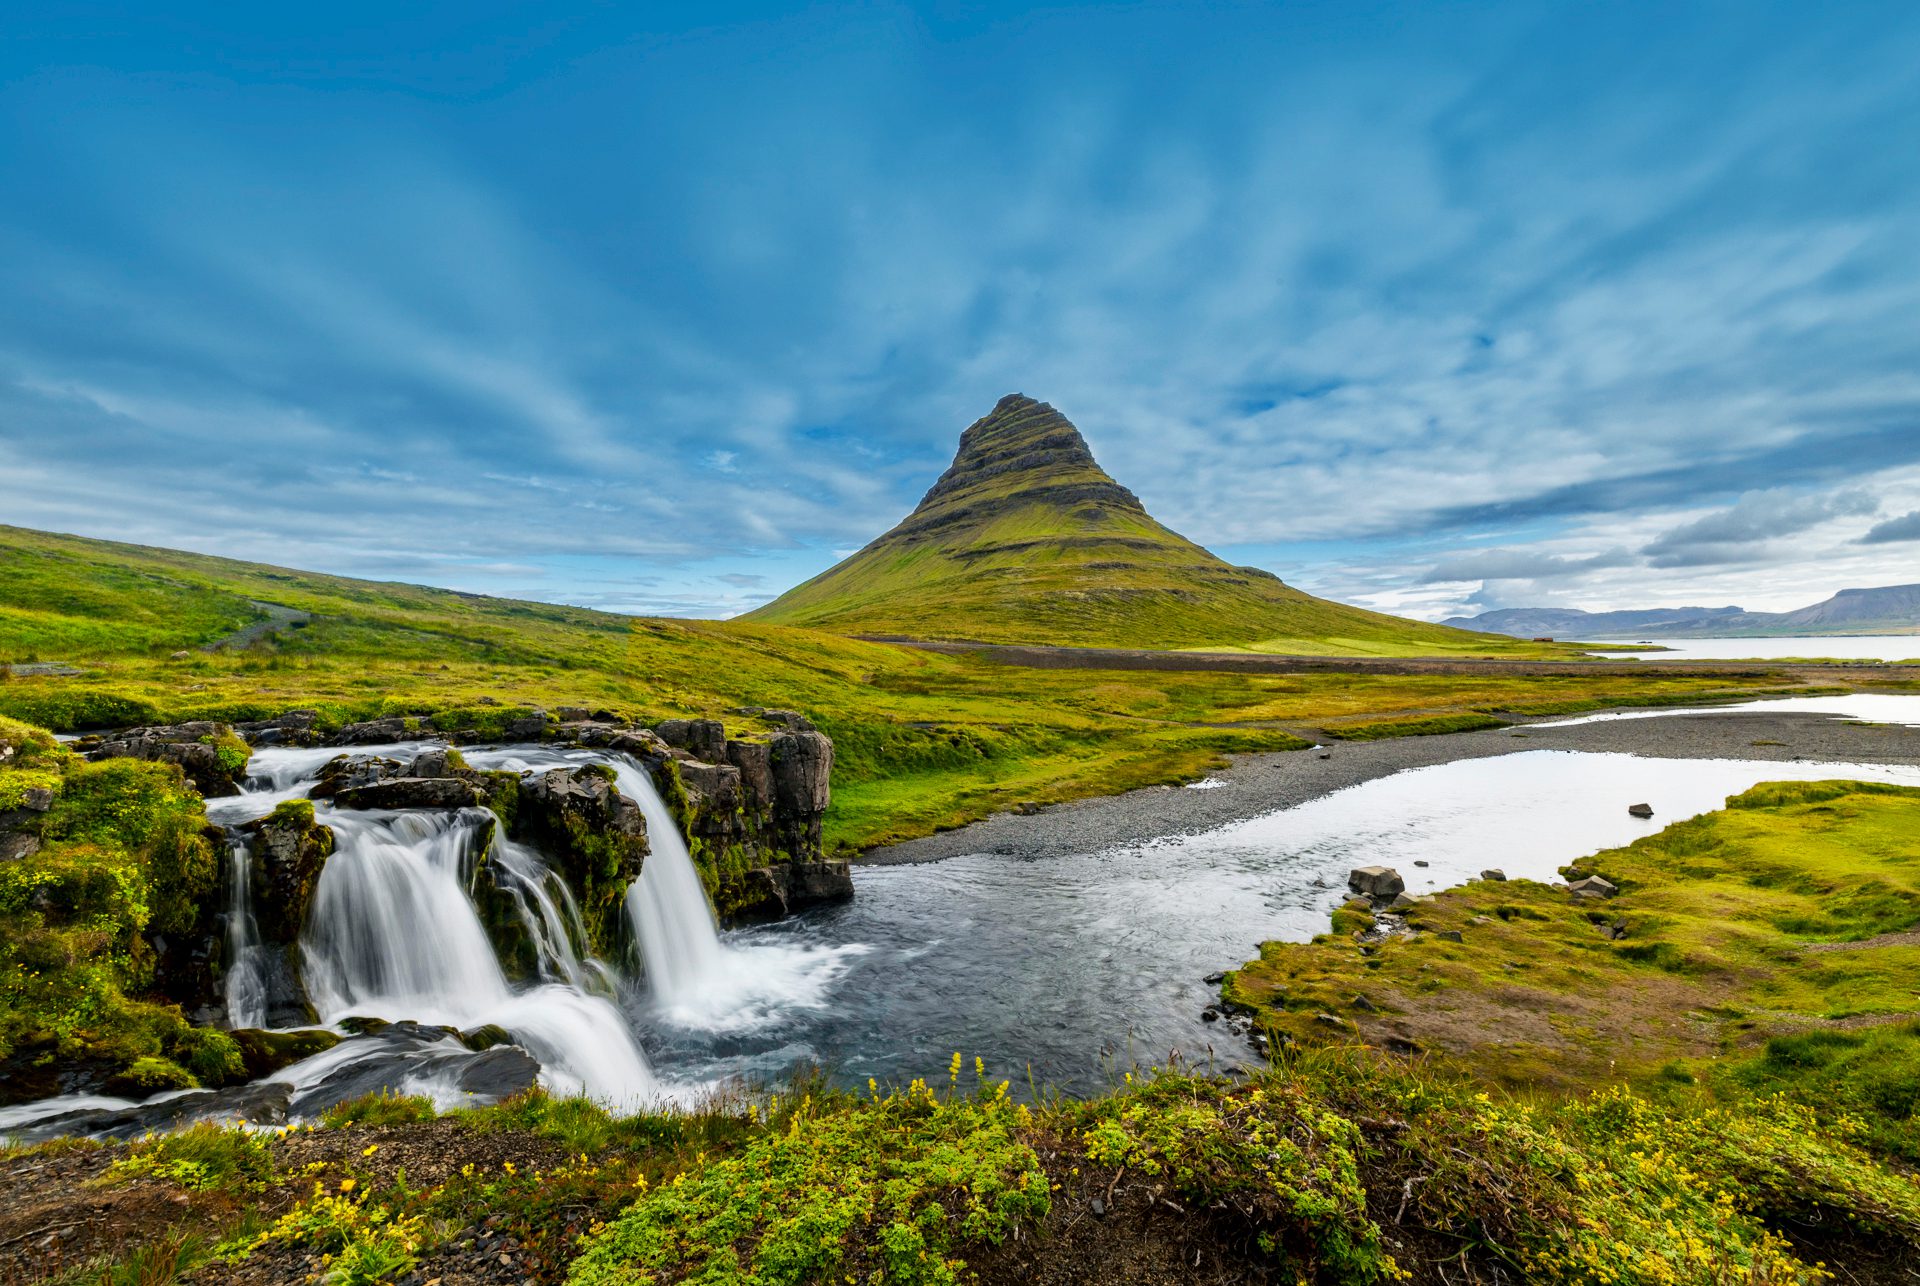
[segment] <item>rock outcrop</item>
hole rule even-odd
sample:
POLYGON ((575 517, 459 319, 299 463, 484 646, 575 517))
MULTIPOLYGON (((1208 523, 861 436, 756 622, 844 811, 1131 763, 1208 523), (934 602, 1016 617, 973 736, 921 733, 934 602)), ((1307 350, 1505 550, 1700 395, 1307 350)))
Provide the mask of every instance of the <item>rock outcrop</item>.
POLYGON ((130 728, 108 735, 89 747, 94 758, 127 757, 176 763, 198 792, 207 799, 238 794, 252 750, 231 725, 208 721, 199 721, 180 724, 130 728))

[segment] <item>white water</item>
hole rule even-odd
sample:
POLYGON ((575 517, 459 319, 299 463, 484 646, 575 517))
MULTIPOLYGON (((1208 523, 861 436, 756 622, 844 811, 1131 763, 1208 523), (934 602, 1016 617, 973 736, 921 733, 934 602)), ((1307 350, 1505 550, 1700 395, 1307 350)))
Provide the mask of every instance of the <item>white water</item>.
POLYGON ((657 1084, 630 1027, 611 1000, 556 982, 518 993, 510 985, 466 891, 474 862, 494 822, 490 814, 478 810, 455 813, 328 813, 325 820, 336 831, 336 850, 323 869, 301 943, 307 992, 325 1023, 366 1016, 467 1028, 496 1024, 510 1032, 542 1065, 541 1082, 557 1092, 582 1092, 608 1105, 635 1106, 652 1097, 657 1084))
POLYGON ((762 1026, 783 1013, 824 1007, 833 985, 853 958, 868 951, 864 945, 804 946, 770 942, 730 946, 722 942, 708 898, 677 824, 646 769, 626 755, 524 747, 506 750, 466 752, 471 765, 525 772, 599 762, 614 771, 617 789, 642 807, 651 849, 640 876, 627 891, 626 910, 635 935, 653 1015, 677 1027, 706 1032, 738 1031, 762 1026))
POLYGON ((229 958, 224 989, 230 1027, 255 1028, 264 1026, 267 1020, 267 989, 264 954, 252 910, 251 885, 251 861, 249 847, 243 840, 229 840, 229 901, 227 913, 226 933, 229 958))

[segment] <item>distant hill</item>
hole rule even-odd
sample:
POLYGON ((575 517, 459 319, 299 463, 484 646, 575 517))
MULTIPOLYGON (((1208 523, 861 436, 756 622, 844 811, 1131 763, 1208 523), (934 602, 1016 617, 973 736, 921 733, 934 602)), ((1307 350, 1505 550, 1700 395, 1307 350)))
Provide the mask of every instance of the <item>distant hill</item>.
POLYGON ((1137 497, 1100 468, 1077 428, 1050 405, 1012 394, 962 434, 954 461, 907 518, 854 555, 746 616, 751 619, 842 633, 950 640, 1174 648, 1230 646, 1318 654, 1444 654, 1489 651, 1487 638, 1322 600, 1286 585, 1266 570, 1231 565, 1151 518, 1137 497))
POLYGON ((1665 637, 1805 636, 1920 632, 1920 583, 1885 587, 1845 589, 1820 603, 1785 613, 1747 612, 1736 607, 1629 610, 1593 613, 1575 609, 1533 608, 1500 609, 1472 617, 1455 617, 1444 622, 1447 626, 1524 638, 1593 639, 1630 636, 1665 637))

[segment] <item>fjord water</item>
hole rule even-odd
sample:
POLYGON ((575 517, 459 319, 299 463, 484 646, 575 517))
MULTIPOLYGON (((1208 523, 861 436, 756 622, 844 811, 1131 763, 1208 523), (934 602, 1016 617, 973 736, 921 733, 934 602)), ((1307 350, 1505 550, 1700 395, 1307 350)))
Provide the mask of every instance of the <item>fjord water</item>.
POLYGON ((1594 654, 1612 658, 1636 656, 1654 660, 1823 658, 1896 661, 1920 660, 1920 633, 1895 635, 1693 638, 1671 639, 1651 638, 1634 640, 1658 645, 1645 651, 1611 651, 1594 654))

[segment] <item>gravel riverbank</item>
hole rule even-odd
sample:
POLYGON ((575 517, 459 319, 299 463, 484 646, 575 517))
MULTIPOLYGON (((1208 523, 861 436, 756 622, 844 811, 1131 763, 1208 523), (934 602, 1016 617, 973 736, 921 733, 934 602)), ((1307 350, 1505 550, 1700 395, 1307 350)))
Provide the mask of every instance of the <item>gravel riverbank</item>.
POLYGON ((1202 831, 1302 803, 1407 769, 1533 750, 1613 752, 1660 758, 1920 764, 1920 727, 1851 723, 1819 714, 1697 713, 1548 727, 1546 720, 1475 732, 1328 745, 1314 750, 1243 756, 1210 779, 1220 784, 1209 788, 1159 787, 1051 806, 1033 815, 998 814, 960 829, 870 851, 862 864, 907 864, 977 853, 1028 856, 1088 851, 1202 831))

